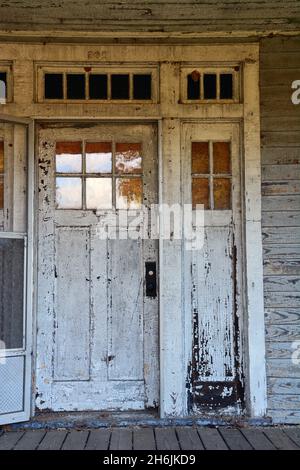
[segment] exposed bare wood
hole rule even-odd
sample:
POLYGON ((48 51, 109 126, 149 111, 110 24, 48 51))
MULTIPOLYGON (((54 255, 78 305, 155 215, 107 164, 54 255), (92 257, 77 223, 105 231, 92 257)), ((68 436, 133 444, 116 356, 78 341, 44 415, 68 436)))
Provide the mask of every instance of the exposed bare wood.
POLYGON ((266 308, 265 311, 265 319, 266 323, 269 323, 274 325, 278 324, 280 325, 298 323, 300 324, 300 314, 299 309, 295 308, 282 308, 276 309, 266 308))
MULTIPOLYGON (((268 244, 295 244, 295 250, 298 250, 296 245, 300 243, 300 232, 298 227, 265 227, 263 230, 263 240, 266 248, 269 248, 268 244)), ((296 196, 292 198, 285 196, 274 196, 270 197, 265 197, 263 202, 265 206, 267 200, 269 208, 272 203, 273 208, 276 206, 276 202, 278 202, 277 208, 282 205, 284 208, 284 198, 286 198, 286 203, 293 202, 293 206, 296 207, 298 202, 300 204, 300 196, 296 196)), ((288 206, 285 207, 288 208, 288 206)))
POLYGON ((278 227, 282 226, 285 227, 289 226, 292 227, 300 227, 300 211, 292 211, 284 212, 275 210, 275 211, 262 212, 262 223, 263 227, 271 226, 278 227))
POLYGON ((295 379, 295 378, 299 379, 300 374, 299 373, 299 365, 292 362, 290 358, 288 359, 268 359, 267 362, 267 372, 269 377, 281 378, 284 375, 295 379))
MULTIPOLYGON (((269 339, 266 344, 266 353, 268 358, 273 359, 291 359, 292 355, 295 350, 294 348, 293 350, 293 342, 283 342, 285 338, 280 337, 280 341, 276 342, 277 341, 273 341, 272 336, 270 336, 269 339)), ((267 329, 268 333, 269 331, 269 326, 267 329)), ((289 341, 289 339, 286 340, 289 341)))
POLYGON ((289 307, 295 308, 300 307, 300 296, 299 292, 273 292, 269 293, 266 293, 265 298, 265 306, 268 307, 278 307, 291 308, 289 307))
MULTIPOLYGON (((263 175, 263 182, 268 181, 273 182, 277 181, 294 180, 299 179, 300 175, 299 164, 294 164, 284 165, 267 165, 262 167, 263 175)), ((283 141, 283 146, 286 147, 284 143, 283 141)))
POLYGON ((268 380, 268 389, 269 395, 283 394, 287 395, 292 394, 298 394, 300 389, 300 378, 287 378, 283 377, 279 378, 274 377, 269 377, 268 380))
POLYGON ((72 4, 71 10, 69 0, 40 5, 37 1, 24 0, 20 2, 7 2, 2 6, 0 26, 4 29, 43 31, 54 29, 58 31, 98 31, 168 31, 195 32, 200 30, 208 32, 221 31, 252 31, 272 31, 276 30, 291 31, 297 30, 296 26, 300 16, 299 6, 295 0, 290 0, 283 4, 275 0, 270 3, 263 1, 259 3, 255 2, 218 3, 214 0, 203 2, 184 1, 179 3, 172 1, 155 2, 153 1, 131 2, 130 5, 123 2, 110 1, 96 4, 91 1, 86 2, 83 10, 82 3, 76 0, 72 4), (32 15, 32 8, 35 8, 34 22, 32 15))
POLYGON ((300 273, 300 261, 294 259, 285 258, 281 259, 264 259, 264 275, 293 275, 299 277, 300 273))
POLYGON ((290 276, 286 275, 280 276, 272 275, 274 276, 266 276, 264 280, 265 292, 280 292, 280 291, 300 293, 300 281, 299 276, 290 276))

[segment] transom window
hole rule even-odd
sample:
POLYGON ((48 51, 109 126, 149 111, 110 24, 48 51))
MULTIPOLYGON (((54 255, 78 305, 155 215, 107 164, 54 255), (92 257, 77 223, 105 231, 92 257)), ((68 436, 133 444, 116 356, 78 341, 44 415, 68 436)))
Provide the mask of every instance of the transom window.
POLYGON ((38 101, 85 101, 102 101, 131 102, 129 101, 153 102, 157 102, 157 67, 152 67, 131 68, 113 67, 101 68, 92 66, 80 67, 72 67, 64 69, 57 67, 48 67, 38 66, 38 81, 37 97, 38 101))
POLYGON ((191 150, 192 170, 192 204, 195 209, 197 204, 203 204, 205 210, 225 210, 231 209, 231 183, 232 179, 231 172, 231 149, 230 142, 219 142, 207 141, 205 142, 192 142, 191 150))
POLYGON ((141 207, 142 201, 142 144, 138 142, 70 141, 56 142, 56 208, 61 209, 128 209, 137 209, 141 207))
POLYGON ((181 74, 181 96, 182 102, 191 102, 189 103, 202 102, 209 103, 214 101, 235 102, 239 102, 239 66, 231 68, 217 68, 215 69, 199 67, 192 68, 192 67, 183 68, 181 74))

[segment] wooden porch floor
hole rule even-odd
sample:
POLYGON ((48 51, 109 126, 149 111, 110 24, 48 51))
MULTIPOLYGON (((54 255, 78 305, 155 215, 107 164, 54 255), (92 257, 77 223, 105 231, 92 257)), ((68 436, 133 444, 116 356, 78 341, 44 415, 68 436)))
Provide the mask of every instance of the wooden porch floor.
POLYGON ((0 450, 149 450, 276 450, 300 450, 300 427, 256 428, 231 428, 221 427, 217 428, 203 427, 140 427, 81 430, 23 430, 3 432, 0 436, 0 450))

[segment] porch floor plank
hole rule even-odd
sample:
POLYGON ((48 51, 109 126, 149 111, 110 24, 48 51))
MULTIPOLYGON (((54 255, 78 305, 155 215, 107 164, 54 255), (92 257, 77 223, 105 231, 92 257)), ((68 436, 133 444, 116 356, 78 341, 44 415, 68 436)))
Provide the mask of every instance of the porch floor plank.
POLYGON ((180 448, 183 450, 204 450, 204 447, 201 441, 196 429, 195 428, 187 427, 177 427, 176 429, 178 438, 179 440, 180 448))
POLYGON ((11 432, 6 432, 0 436, 0 450, 12 450, 17 443, 22 437, 24 433, 25 432, 15 431, 9 431, 11 432))
POLYGON ((299 449, 295 443, 280 429, 264 429, 264 433, 278 450, 295 450, 299 449))
POLYGON ((48 430, 46 434, 41 442, 38 447, 38 450, 60 450, 65 439, 67 435, 67 431, 61 430, 48 430))
POLYGON ((153 428, 141 428, 137 429, 133 429, 133 449, 136 450, 156 450, 156 446, 153 428))
POLYGON ((66 438, 62 446, 62 450, 83 450, 85 447, 89 433, 89 431, 81 431, 73 430, 68 433, 66 438))
POLYGON ((228 446, 230 450, 252 450, 252 447, 243 435, 238 429, 230 428, 220 428, 219 431, 228 446))
POLYGON ((228 450, 228 448, 220 434, 217 429, 213 428, 202 428, 198 427, 198 433, 206 450, 228 450))
POLYGON ((109 442, 111 433, 109 429, 92 429, 90 433, 88 440, 86 444, 85 450, 107 450, 109 445, 109 442))
POLYGON ((283 430, 286 435, 299 447, 300 447, 300 427, 296 427, 298 428, 284 428, 283 430))
POLYGON ((16 444, 14 447, 14 450, 35 450, 38 446, 44 437, 47 431, 43 430, 27 430, 16 444))
POLYGON ((174 428, 155 428, 155 434, 156 438, 157 450, 178 450, 180 449, 177 437, 174 428))
POLYGON ((112 450, 132 450, 132 431, 131 429, 123 428, 114 428, 113 430, 112 428, 111 440, 109 449, 112 450))
POLYGON ((250 429, 242 429, 241 431, 247 440, 255 450, 275 450, 276 448, 264 434, 262 429, 252 429, 248 428, 250 429))

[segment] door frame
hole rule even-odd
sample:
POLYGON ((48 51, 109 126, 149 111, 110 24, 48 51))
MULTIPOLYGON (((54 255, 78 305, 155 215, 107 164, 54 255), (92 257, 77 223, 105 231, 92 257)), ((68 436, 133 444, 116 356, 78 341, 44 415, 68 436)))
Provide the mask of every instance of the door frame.
MULTIPOLYGON (((32 415, 32 356, 34 336, 33 331, 34 297, 34 286, 35 272, 34 265, 35 261, 34 250, 34 228, 35 230, 34 219, 35 169, 34 154, 34 120, 27 118, 22 118, 4 114, 0 114, 0 121, 9 124, 16 124, 25 126, 26 130, 26 135, 27 187, 27 233, 1 232, 1 238, 20 239, 24 239, 24 271, 25 277, 24 288, 24 321, 25 325, 24 336, 24 345, 25 371, 23 384, 24 392, 23 410, 19 412, 10 413, 0 416, 0 425, 5 424, 25 421, 29 420, 32 415)), ((16 355, 16 352, 12 351, 12 353, 8 353, 7 358, 16 355)))
MULTIPOLYGON (((245 313, 245 329, 244 333, 245 343, 244 357, 246 375, 245 386, 247 415, 259 418, 265 415, 267 405, 264 318, 263 287, 262 237, 261 228, 261 184, 259 83, 258 47, 256 60, 244 61, 243 116, 240 120, 242 157, 241 167, 243 186, 242 190, 243 212, 244 261, 245 313)), ((165 241, 160 232, 159 241, 159 324, 160 401, 159 408, 161 418, 170 417, 184 417, 188 415, 186 377, 191 350, 190 324, 191 316, 186 314, 184 307, 184 298, 182 294, 182 283, 184 279, 184 264, 182 254, 182 244, 175 240, 165 241), (165 286, 176 268, 177 270, 172 284, 173 292, 166 292, 165 286), (176 344, 176 359, 172 348, 172 344, 176 344), (174 293, 176 300, 176 308, 174 313, 174 293), (173 257, 175 247, 179 253, 173 257), (170 259, 166 265, 166 259, 170 259)), ((123 122, 127 124, 139 122, 157 123, 158 129, 158 203, 167 203, 178 190, 178 184, 181 185, 181 152, 180 129, 181 123, 190 119, 179 118, 172 121, 172 126, 169 119, 145 117, 126 118, 101 116, 93 118, 72 117, 40 118, 36 119, 35 123, 50 122, 123 122), (175 173, 171 176, 177 180, 171 184, 166 155, 174 154, 175 173), (169 183, 172 185, 170 194, 165 192, 169 183)), ((208 120, 199 118, 200 123, 208 120)), ((159 223, 163 223, 161 214, 159 223)), ((34 413, 34 395, 32 408, 34 413)))

